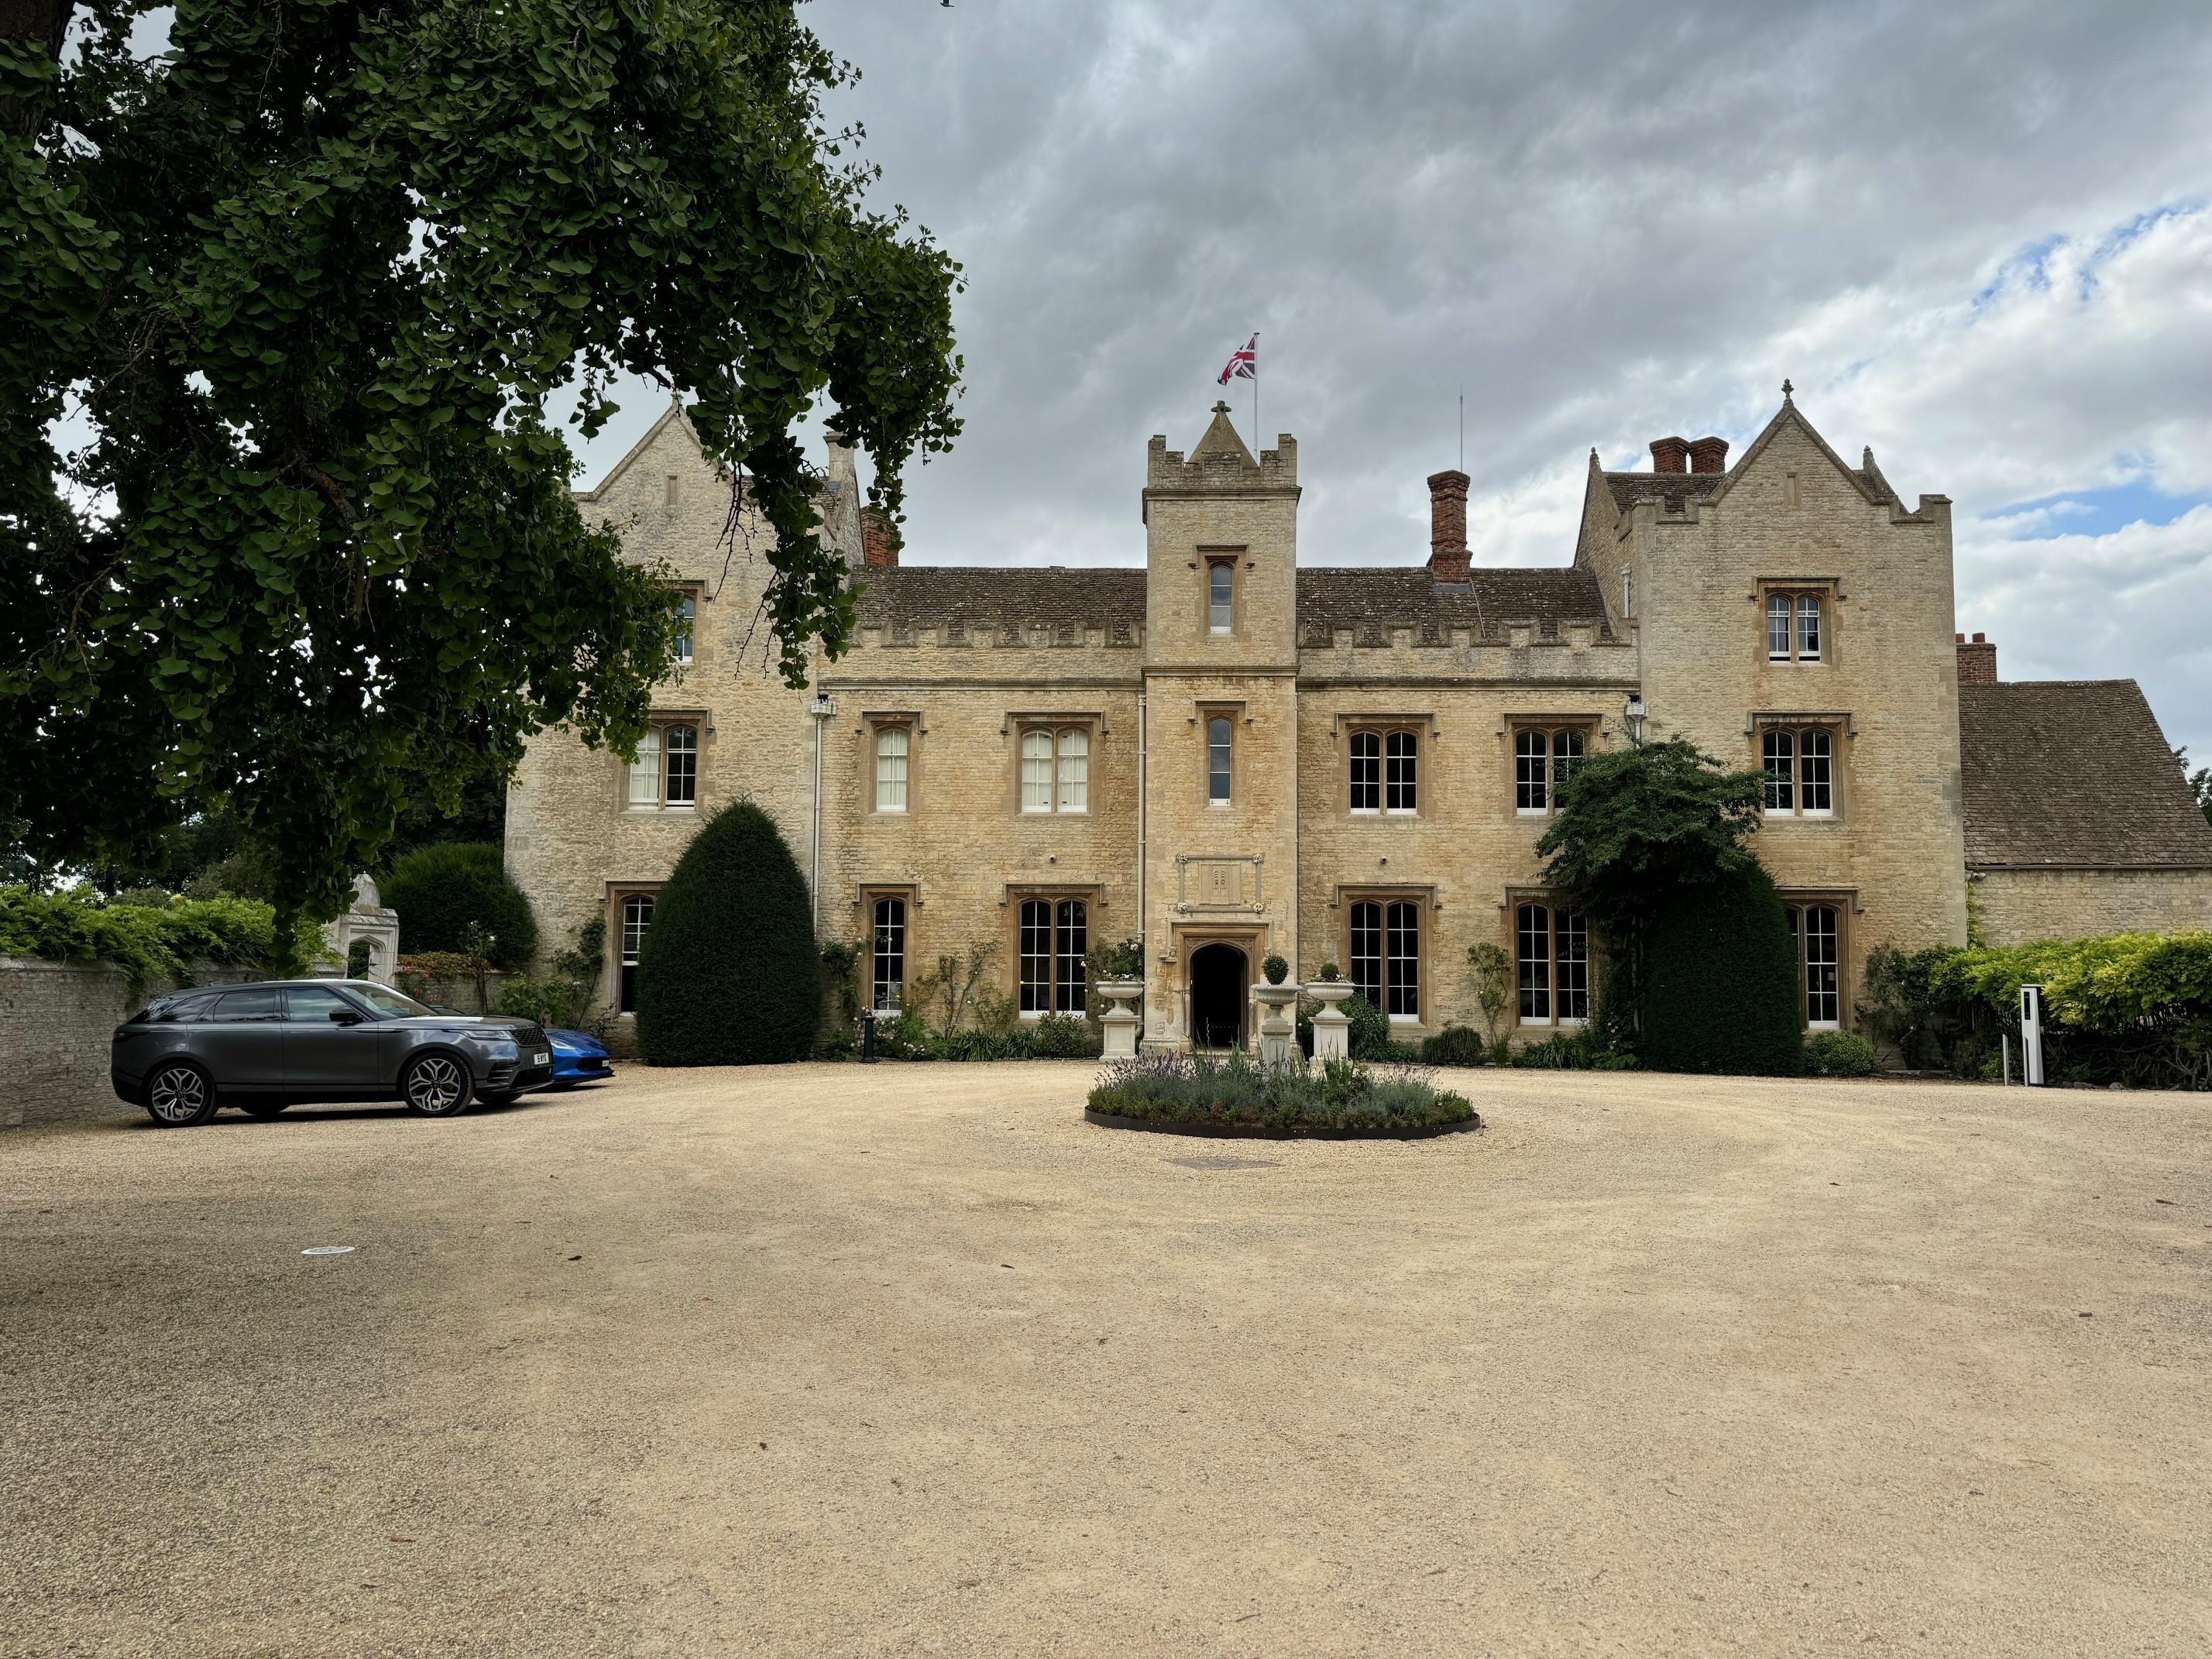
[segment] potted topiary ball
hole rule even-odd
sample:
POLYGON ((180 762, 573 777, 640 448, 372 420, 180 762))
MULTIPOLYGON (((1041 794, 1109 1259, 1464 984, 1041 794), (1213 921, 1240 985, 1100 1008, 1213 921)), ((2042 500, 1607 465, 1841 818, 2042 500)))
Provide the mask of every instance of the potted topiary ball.
POLYGON ((1342 977, 1340 965, 1334 962, 1325 962, 1304 990, 1322 1005, 1311 1018, 1314 1029, 1314 1060, 1318 1066, 1331 1059, 1349 1058, 1348 1017, 1339 1006, 1354 994, 1354 987, 1342 977))
POLYGON ((1254 988, 1254 997, 1262 1009, 1259 1031, 1261 1063, 1268 1068, 1288 1067, 1297 1058, 1294 1026, 1291 1015, 1300 988, 1286 983, 1290 965, 1279 954, 1271 954, 1264 959, 1261 968, 1267 984, 1254 988))
POLYGON ((1289 964, 1280 954, 1271 954, 1264 959, 1262 969, 1267 983, 1272 986, 1280 986, 1288 976, 1289 964))

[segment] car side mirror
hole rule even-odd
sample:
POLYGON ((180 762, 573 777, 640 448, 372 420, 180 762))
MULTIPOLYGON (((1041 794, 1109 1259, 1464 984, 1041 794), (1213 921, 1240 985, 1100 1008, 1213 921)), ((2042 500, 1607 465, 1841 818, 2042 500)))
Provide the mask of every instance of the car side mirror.
POLYGON ((346 1009, 333 1009, 327 1017, 332 1024, 345 1026, 357 1025, 362 1023, 362 1017, 358 1012, 346 1009))

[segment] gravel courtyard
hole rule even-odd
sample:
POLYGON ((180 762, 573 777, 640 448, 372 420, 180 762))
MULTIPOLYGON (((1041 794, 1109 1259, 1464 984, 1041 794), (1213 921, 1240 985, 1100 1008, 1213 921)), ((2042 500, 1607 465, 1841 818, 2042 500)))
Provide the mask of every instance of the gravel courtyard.
POLYGON ((1890 1082, 1854 1085, 1517 1073, 1468 1074, 1488 1132, 1404 1146, 1219 1142, 1094 1129, 1078 1116, 1088 1066, 1040 1064, 654 1073, 444 1122, 347 1108, 161 1133, 139 1118, 0 1138, 0 1650, 10 1655, 2180 1654, 2212 1650, 2212 1110, 2200 1099, 1890 1082))

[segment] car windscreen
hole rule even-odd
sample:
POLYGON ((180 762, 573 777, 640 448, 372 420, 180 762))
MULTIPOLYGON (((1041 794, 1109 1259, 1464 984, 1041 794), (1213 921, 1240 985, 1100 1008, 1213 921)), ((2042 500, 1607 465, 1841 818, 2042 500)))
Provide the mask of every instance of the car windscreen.
POLYGON ((348 988, 350 994, 368 1005, 378 1018, 404 1018, 429 1015, 433 1010, 405 995, 384 986, 349 981, 348 988))

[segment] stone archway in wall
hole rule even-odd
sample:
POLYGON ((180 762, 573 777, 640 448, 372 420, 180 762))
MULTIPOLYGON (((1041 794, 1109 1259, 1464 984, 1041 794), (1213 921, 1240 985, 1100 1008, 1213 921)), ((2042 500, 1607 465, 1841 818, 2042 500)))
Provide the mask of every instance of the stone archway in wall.
POLYGON ((1195 946, 1189 957, 1188 978, 1191 1041, 1195 1048, 1225 1049, 1245 1045, 1251 965, 1246 951, 1237 945, 1217 942, 1195 946))

